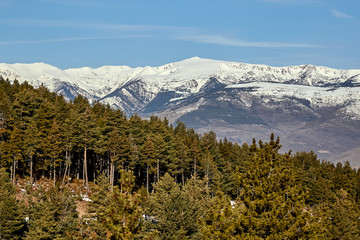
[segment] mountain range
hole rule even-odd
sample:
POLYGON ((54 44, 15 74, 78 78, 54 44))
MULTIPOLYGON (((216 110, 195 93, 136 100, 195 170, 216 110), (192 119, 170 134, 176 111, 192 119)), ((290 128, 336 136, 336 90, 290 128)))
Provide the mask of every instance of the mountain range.
POLYGON ((12 64, 0 63, 0 74, 4 79, 26 81, 37 88, 42 84, 50 90, 63 95, 68 101, 80 94, 88 98, 90 102, 99 101, 120 109, 129 116, 136 113, 144 118, 153 115, 168 118, 171 124, 179 120, 201 133, 213 130, 219 138, 225 138, 240 143, 250 143, 253 138, 266 140, 272 132, 280 137, 284 151, 308 151, 313 150, 320 158, 335 162, 349 161, 353 167, 360 167, 360 158, 357 154, 360 150, 360 70, 341 70, 318 66, 307 65, 280 67, 213 60, 196 57, 158 67, 103 66, 95 69, 87 67, 62 70, 44 63, 22 64, 12 64))

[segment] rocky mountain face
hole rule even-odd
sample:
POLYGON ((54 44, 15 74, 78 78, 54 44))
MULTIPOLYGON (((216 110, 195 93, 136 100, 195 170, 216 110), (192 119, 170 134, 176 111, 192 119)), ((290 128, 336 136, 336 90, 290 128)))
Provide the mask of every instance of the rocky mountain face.
POLYGON ((60 93, 70 100, 79 94, 86 96, 91 101, 97 100, 123 110, 128 115, 136 113, 144 117, 155 115, 168 118, 171 123, 181 120, 199 132, 214 130, 219 137, 242 143, 251 141, 253 137, 266 140, 272 132, 281 137, 284 150, 303 151, 313 150, 321 158, 336 162, 348 160, 355 167, 360 167, 360 158, 356 153, 360 146, 360 70, 340 70, 309 65, 277 67, 220 61, 197 58, 193 58, 159 67, 132 68, 125 66, 106 66, 95 69, 85 68, 61 70, 57 68, 43 63, 27 64, 0 64, 0 75, 10 80, 27 81, 36 87, 43 84, 51 90, 60 93))

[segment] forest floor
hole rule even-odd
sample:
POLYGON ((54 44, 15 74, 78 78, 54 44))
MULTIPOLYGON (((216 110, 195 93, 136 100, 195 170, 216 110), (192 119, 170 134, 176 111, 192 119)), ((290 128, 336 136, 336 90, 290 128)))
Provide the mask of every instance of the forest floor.
MULTIPOLYGON (((76 208, 78 212, 79 218, 85 217, 88 207, 88 202, 92 201, 88 196, 92 194, 91 188, 94 183, 89 183, 89 189, 87 189, 85 185, 83 180, 75 179, 69 179, 69 181, 62 184, 61 182, 57 182, 55 186, 61 188, 68 188, 71 192, 75 198, 76 208)), ((46 191, 54 187, 54 183, 52 179, 46 178, 42 178, 33 182, 33 184, 30 184, 29 178, 17 178, 16 180, 15 187, 17 192, 16 199, 23 201, 27 204, 28 198, 32 191, 33 192, 42 189, 46 191)))

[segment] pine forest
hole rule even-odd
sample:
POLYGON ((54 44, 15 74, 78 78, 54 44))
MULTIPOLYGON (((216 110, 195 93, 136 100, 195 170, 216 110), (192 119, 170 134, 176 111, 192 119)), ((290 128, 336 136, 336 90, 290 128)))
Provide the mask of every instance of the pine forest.
POLYGON ((352 168, 349 163, 335 164, 318 159, 314 152, 293 152, 281 148, 281 140, 273 134, 267 139, 254 139, 251 143, 237 144, 224 139, 218 140, 214 132, 199 134, 181 122, 171 125, 167 120, 153 116, 148 119, 143 119, 136 115, 128 117, 121 112, 99 102, 90 103, 81 94, 68 103, 61 95, 50 92, 44 87, 35 88, 27 83, 11 82, 0 77, 0 239, 230 239, 360 239, 360 171, 352 168))

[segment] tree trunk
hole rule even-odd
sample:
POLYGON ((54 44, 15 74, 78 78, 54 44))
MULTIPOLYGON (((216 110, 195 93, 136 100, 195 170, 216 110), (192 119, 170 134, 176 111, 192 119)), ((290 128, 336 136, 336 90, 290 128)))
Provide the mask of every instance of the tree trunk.
POLYGON ((55 160, 53 160, 53 174, 54 188, 56 185, 56 171, 55 160))
POLYGON ((159 182, 159 173, 160 175, 159 170, 160 172, 159 167, 159 159, 157 159, 157 182, 159 182))
POLYGON ((210 166, 208 165, 210 165, 209 160, 209 156, 207 156, 206 159, 207 161, 206 172, 207 184, 206 182, 207 186, 207 189, 209 189, 209 170, 210 166))
POLYGON ((66 163, 66 166, 63 178, 62 184, 64 185, 65 184, 65 180, 67 175, 68 170, 68 166, 66 163))
POLYGON ((89 189, 88 181, 87 166, 87 147, 85 144, 84 151, 84 168, 85 182, 86 188, 89 189))
POLYGON ((111 171, 110 173, 111 163, 111 151, 109 151, 107 162, 107 176, 109 179, 110 181, 110 177, 111 171))
POLYGON ((13 179, 12 180, 13 184, 15 184, 16 178, 16 161, 14 158, 13 163, 13 179))
POLYGON ((197 170, 196 169, 196 164, 197 166, 196 161, 196 157, 194 157, 194 178, 196 179, 197 170))
POLYGON ((33 157, 31 154, 30 159, 30 184, 34 183, 33 182, 33 157))
POLYGON ((182 184, 184 188, 185 185, 184 174, 184 170, 182 173, 182 184))
MULTIPOLYGON (((13 180, 13 173, 14 175, 13 170, 14 169, 12 165, 11 167, 11 178, 10 178, 12 183, 14 183, 13 180)), ((14 160, 12 161, 14 162, 14 160)), ((13 164, 14 164, 15 163, 13 163, 13 164)))
POLYGON ((149 193, 149 173, 148 164, 147 162, 146 171, 146 185, 147 193, 149 193))
POLYGON ((66 166, 65 165, 65 170, 62 183, 64 185, 68 169, 69 165, 69 157, 68 148, 66 148, 65 164, 66 166))
POLYGON ((114 162, 115 152, 113 158, 111 158, 110 169, 110 184, 112 188, 114 185, 114 162))
POLYGON ((78 159, 77 163, 78 161, 77 168, 77 178, 79 181, 80 177, 80 169, 81 161, 80 163, 80 158, 78 155, 78 159))
POLYGON ((84 181, 85 184, 85 157, 86 159, 85 154, 86 156, 85 149, 84 151, 83 166, 82 174, 82 178, 84 181))
MULTIPOLYGON (((97 164, 96 163, 99 163, 100 161, 99 156, 98 158, 98 154, 96 154, 96 161, 95 166, 94 169, 98 168, 97 167, 97 164)), ((96 183, 96 170, 94 170, 93 173, 93 183, 96 183)))

